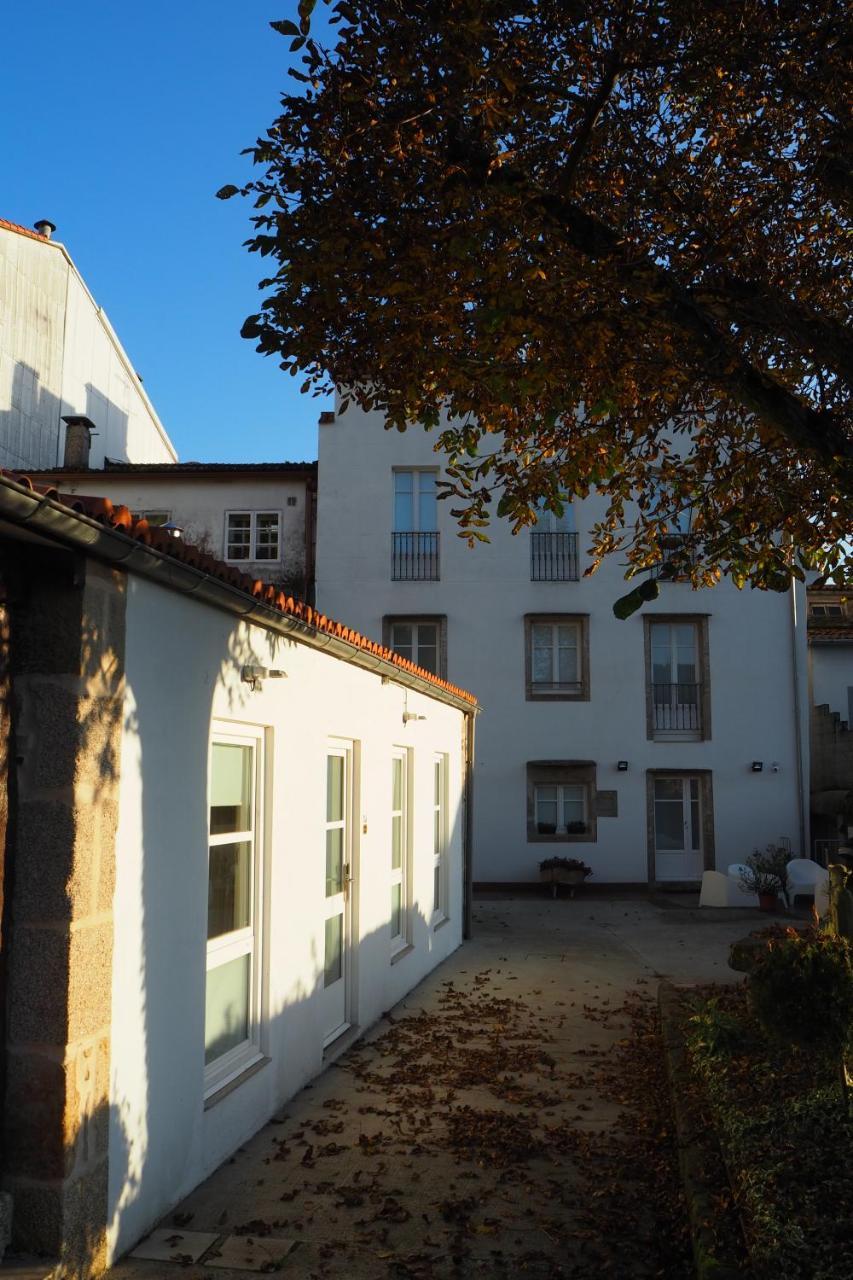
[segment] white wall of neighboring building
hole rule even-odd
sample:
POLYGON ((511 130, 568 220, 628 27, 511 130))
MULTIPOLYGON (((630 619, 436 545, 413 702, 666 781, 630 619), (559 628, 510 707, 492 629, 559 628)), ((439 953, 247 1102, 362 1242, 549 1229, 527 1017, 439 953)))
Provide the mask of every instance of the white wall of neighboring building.
POLYGON ((0 224, 0 295, 4 299, 0 314, 0 466, 12 469, 40 469, 62 464, 64 447, 63 416, 85 415, 94 422, 98 433, 92 440, 91 466, 102 466, 105 456, 137 462, 173 462, 177 455, 138 377, 104 313, 92 297, 64 247, 57 242, 22 234, 0 224))
MULTIPOLYGON (((513 536, 507 523, 496 519, 488 531, 491 543, 470 549, 458 536, 448 503, 439 502, 440 581, 391 581, 392 468, 430 468, 440 464, 430 436, 417 426, 404 433, 386 432, 379 414, 364 414, 352 407, 340 418, 319 428, 317 602, 324 611, 349 618, 365 633, 380 640, 385 616, 446 615, 447 679, 475 690, 484 710, 478 719, 473 854, 476 881, 535 881, 539 860, 555 854, 582 857, 593 869, 595 882, 645 882, 648 877, 647 771, 711 771, 715 864, 720 868, 785 835, 798 851, 809 805, 800 801, 801 777, 808 786, 808 721, 807 664, 802 593, 796 595, 803 625, 792 628, 792 596, 736 589, 728 583, 701 592, 681 583, 662 584, 659 599, 625 622, 614 618, 611 605, 627 590, 618 561, 607 562, 593 577, 576 581, 531 581, 529 533, 513 536), (702 741, 661 741, 647 739, 644 618, 705 615, 708 641, 711 735, 702 741), (598 816, 596 840, 544 844, 527 836, 527 763, 539 761, 593 761, 597 789, 617 792, 617 817, 598 816), (525 682, 525 614, 571 614, 588 616, 590 687, 588 701, 527 701, 525 682), (617 772, 617 761, 628 761, 628 772, 617 772), (764 763, 761 773, 751 771, 753 760, 764 763), (795 656, 799 708, 795 711, 795 656)), ((591 524, 601 515, 602 501, 592 498, 574 507, 582 574, 591 524)))
POLYGON ((810 647, 810 654, 813 703, 817 706, 825 704, 853 727, 853 643, 825 643, 813 642, 810 647))
POLYGON ((131 576, 127 583, 126 714, 122 747, 114 942, 109 1206, 111 1258, 127 1249, 323 1066, 326 752, 329 744, 350 746, 354 754, 352 1023, 366 1028, 460 944, 462 933, 462 805, 465 715, 450 704, 338 659, 131 576), (262 897, 263 1064, 231 1090, 205 1105, 204 1072, 208 856, 208 757, 212 720, 265 733, 265 886, 262 897), (411 946, 392 963, 390 934, 391 754, 396 746, 410 751, 411 946), (433 918, 433 764, 435 753, 446 754, 448 766, 448 918, 440 926, 433 918), (240 678, 246 664, 286 670, 287 676, 254 691, 240 678), (404 710, 423 718, 404 721, 404 710))
POLYGON ((119 471, 94 471, 38 477, 40 483, 55 483, 63 494, 107 497, 115 504, 125 504, 132 512, 163 511, 182 528, 184 541, 200 548, 219 559, 227 560, 226 521, 228 512, 277 513, 279 517, 279 558, 262 560, 251 558, 231 561, 240 570, 268 581, 298 583, 305 578, 307 542, 313 535, 313 514, 308 507, 313 500, 305 475, 246 470, 193 472, 183 468, 174 472, 126 473, 119 471))

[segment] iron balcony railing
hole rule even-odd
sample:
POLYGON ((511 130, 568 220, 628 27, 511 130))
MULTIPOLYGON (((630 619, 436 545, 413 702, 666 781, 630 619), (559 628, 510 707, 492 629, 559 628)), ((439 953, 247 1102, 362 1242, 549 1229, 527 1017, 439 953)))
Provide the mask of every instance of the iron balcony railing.
POLYGON ((439 580, 440 576, 439 545, 439 532, 392 532, 392 580, 439 580))
POLYGON ((676 683, 653 683, 652 688, 653 714, 653 726, 656 731, 686 732, 690 731, 699 732, 702 728, 702 687, 699 683, 685 682, 676 683))
POLYGON ((561 532, 531 532, 531 581, 573 581, 579 579, 578 549, 578 537, 577 533, 561 532))

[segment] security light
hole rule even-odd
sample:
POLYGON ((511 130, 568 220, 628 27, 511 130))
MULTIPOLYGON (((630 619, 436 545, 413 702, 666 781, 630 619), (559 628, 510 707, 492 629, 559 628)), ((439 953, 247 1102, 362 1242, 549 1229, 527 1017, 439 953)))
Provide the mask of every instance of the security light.
POLYGON ((629 767, 629 762, 625 760, 621 760, 617 762, 617 771, 622 772, 627 772, 629 767))
POLYGON ((751 771, 756 773, 762 772, 764 767, 763 761, 753 761, 751 764, 751 771))

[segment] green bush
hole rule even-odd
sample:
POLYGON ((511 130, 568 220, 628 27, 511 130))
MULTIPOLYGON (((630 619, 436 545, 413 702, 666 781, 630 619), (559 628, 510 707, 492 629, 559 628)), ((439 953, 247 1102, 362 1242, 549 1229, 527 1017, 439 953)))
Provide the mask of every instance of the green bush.
POLYGON ((853 949, 847 939, 826 934, 806 938, 792 937, 771 941, 765 954, 758 959, 750 976, 750 988, 753 1008, 759 1021, 768 1032, 791 1044, 837 1058, 849 1047, 853 1028, 853 949))

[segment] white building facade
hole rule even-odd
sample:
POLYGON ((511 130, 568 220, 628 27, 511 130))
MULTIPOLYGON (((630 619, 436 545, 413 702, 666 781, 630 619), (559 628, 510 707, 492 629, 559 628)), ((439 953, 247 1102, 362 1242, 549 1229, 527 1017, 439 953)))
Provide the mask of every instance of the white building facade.
POLYGON ((429 434, 414 426, 405 433, 386 432, 380 416, 350 408, 341 418, 321 420, 319 443, 317 593, 319 607, 347 615, 363 630, 463 685, 475 686, 484 711, 478 721, 473 852, 475 881, 483 884, 536 881, 539 861, 553 855, 581 857, 593 870, 593 883, 696 883, 706 868, 723 867, 784 836, 796 851, 808 852, 808 698, 806 645, 802 595, 739 591, 729 584, 696 592, 686 583, 661 583, 660 597, 626 622, 613 617, 612 603, 627 590, 619 564, 611 562, 584 579, 590 528, 603 509, 595 497, 574 506, 561 522, 546 514, 534 530, 515 535, 498 519, 489 531, 491 543, 470 549, 458 536, 448 505, 434 501, 440 462, 429 434))
POLYGON ((310 601, 313 597, 316 496, 316 462, 241 463, 107 463, 104 469, 73 469, 68 467, 28 473, 41 485, 54 485, 69 495, 95 495, 126 506, 135 518, 145 518, 153 528, 168 523, 178 527, 183 541, 247 574, 272 583, 310 601))
POLYGON ((96 432, 91 441, 91 466, 102 466, 105 457, 138 462, 174 462, 177 456, 139 377, 104 312, 92 296, 63 244, 51 238, 52 224, 40 223, 44 235, 0 219, 0 406, 0 469, 27 470, 61 465, 65 455, 66 417, 86 417, 96 432))
POLYGON ((228 565, 199 564, 195 551, 143 526, 131 527, 95 499, 75 505, 4 476, 0 478, 0 613, 4 642, 0 682, 0 819, 10 816, 7 870, 14 864, 14 935, 3 939, 10 1015, 5 1030, 4 1187, 13 1194, 17 1249, 60 1259, 59 1275, 95 1275, 130 1247, 328 1062, 459 946, 466 926, 473 698, 273 588, 262 589, 228 565), (10 785, 9 741, 18 744, 17 784, 10 785))

